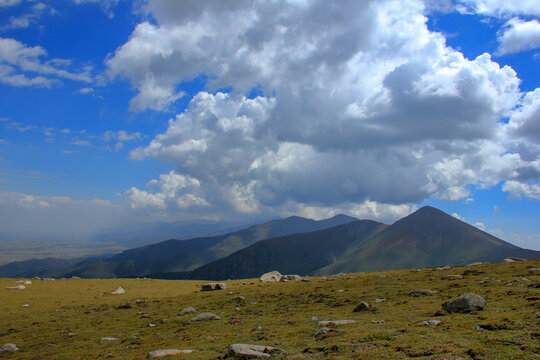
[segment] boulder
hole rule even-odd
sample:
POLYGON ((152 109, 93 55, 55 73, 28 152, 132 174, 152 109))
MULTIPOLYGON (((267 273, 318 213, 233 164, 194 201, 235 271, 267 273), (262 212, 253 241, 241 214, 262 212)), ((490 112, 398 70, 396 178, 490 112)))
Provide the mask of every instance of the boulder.
POLYGON ((272 353, 277 352, 281 352, 282 350, 274 347, 268 346, 259 345, 243 344, 233 344, 228 347, 226 357, 230 357, 243 359, 260 358, 270 358, 272 353))
POLYGON ((160 350, 150 351, 147 357, 150 358, 159 358, 171 355, 174 355, 193 352, 195 350, 187 350, 167 349, 162 349, 160 350))
POLYGON ((312 335, 316 338, 326 334, 330 332, 332 332, 337 331, 332 329, 331 329, 327 327, 324 327, 319 329, 312 335))
POLYGON ((124 288, 123 287, 119 287, 117 288, 113 291, 110 293, 116 295, 122 294, 125 294, 126 292, 124 288))
POLYGON ((425 289, 417 289, 410 293, 411 296, 416 296, 414 297, 422 296, 426 296, 435 294, 437 291, 425 289))
POLYGON ((504 259, 504 262, 511 263, 515 262, 526 261, 526 259, 515 257, 508 257, 504 259))
POLYGON ((366 302, 361 301, 354 309, 353 312, 367 311, 371 311, 372 310, 371 305, 366 302))
POLYGON ((183 309, 180 313, 181 314, 195 313, 197 312, 195 308, 193 307, 187 307, 183 309))
POLYGON ((0 354, 10 352, 14 352, 19 350, 17 346, 15 344, 9 343, 7 343, 0 347, 0 354))
POLYGON ((283 275, 280 281, 289 280, 287 281, 296 280, 302 280, 302 277, 298 275, 283 275))
POLYGON ((443 309, 450 313, 465 313, 477 310, 482 310, 486 304, 486 300, 482 297, 476 294, 472 293, 467 293, 461 295, 455 299, 446 302, 442 304, 443 309))
POLYGON ((529 272, 533 274, 537 273, 540 273, 540 268, 531 268, 530 267, 529 272))
POLYGON ((195 321, 212 320, 219 320, 220 318, 220 317, 212 313, 208 312, 204 312, 200 314, 191 319, 191 321, 195 321))
POLYGON ((225 283, 210 283, 206 284, 203 284, 201 288, 202 291, 209 291, 226 289, 227 287, 225 283))
POLYGON ((267 273, 266 273, 261 276, 260 279, 261 282, 280 282, 283 276, 277 271, 272 271, 267 273))

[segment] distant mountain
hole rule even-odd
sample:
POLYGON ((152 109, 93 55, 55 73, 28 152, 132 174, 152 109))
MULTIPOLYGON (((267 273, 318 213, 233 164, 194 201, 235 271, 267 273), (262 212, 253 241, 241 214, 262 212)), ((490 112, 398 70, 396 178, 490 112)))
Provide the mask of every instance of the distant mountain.
MULTIPOLYGON (((196 238, 187 240, 170 240, 125 251, 109 258, 97 258, 87 259, 75 263, 66 268, 63 264, 56 268, 48 268, 46 276, 68 277, 75 276, 94 278, 98 277, 105 278, 142 276, 149 273, 162 272, 189 271, 232 253, 263 239, 285 235, 313 231, 327 228, 357 220, 357 219, 343 215, 339 215, 332 218, 320 221, 294 216, 285 219, 273 220, 263 224, 255 225, 239 231, 217 236, 196 238)), ((33 266, 31 272, 24 271, 24 262, 20 262, 15 273, 9 264, 0 267, 0 277, 31 276, 40 269, 33 266)))
POLYGON ((457 265, 483 261, 495 263, 500 262, 506 257, 512 256, 531 259, 540 257, 540 251, 523 249, 504 241, 441 211, 435 208, 426 206, 406 217, 401 219, 383 231, 356 246, 336 262, 320 269, 314 273, 320 275, 350 272, 368 271, 448 265, 457 265))
POLYGON ((284 274, 310 274, 318 269, 334 262, 342 256, 346 251, 386 228, 388 225, 368 220, 361 220, 320 231, 277 237, 263 240, 223 258, 196 269, 188 277, 192 279, 206 279, 221 280, 225 279, 258 277, 263 273, 274 270, 278 270, 284 274))

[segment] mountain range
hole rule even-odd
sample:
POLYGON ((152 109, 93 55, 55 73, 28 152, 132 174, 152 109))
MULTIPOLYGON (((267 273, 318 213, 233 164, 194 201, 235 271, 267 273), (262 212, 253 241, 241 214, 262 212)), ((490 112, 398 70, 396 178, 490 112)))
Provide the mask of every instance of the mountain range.
POLYGON ((243 230, 218 236, 204 237, 187 240, 170 240, 125 251, 109 258, 84 259, 79 261, 67 260, 59 261, 56 268, 52 260, 34 260, 12 263, 0 267, 0 277, 54 276, 59 277, 128 277, 143 276, 168 279, 199 279, 216 280, 257 277, 263 273, 274 270, 289 274, 312 275, 327 275, 341 273, 435 266, 468 264, 475 262, 501 262, 505 257, 540 258, 540 251, 523 249, 504 241, 435 208, 426 206, 390 225, 368 220, 359 220, 342 214, 329 219, 318 221, 295 216, 249 227, 243 230))

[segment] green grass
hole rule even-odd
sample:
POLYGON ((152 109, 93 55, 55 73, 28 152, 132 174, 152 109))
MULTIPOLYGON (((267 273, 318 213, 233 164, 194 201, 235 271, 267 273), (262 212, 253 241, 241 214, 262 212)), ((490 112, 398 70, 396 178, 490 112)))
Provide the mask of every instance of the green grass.
POLYGON ((179 281, 124 279, 95 280, 73 279, 50 281, 33 280, 26 290, 3 290, 7 286, 14 286, 17 279, 0 279, 0 344, 15 343, 20 348, 19 352, 0 355, 1 359, 92 359, 97 358, 142 359, 152 350, 169 348, 198 350, 193 353, 169 357, 187 359, 215 359, 225 354, 228 344, 247 343, 276 346, 285 351, 275 359, 301 358, 306 359, 529 359, 540 358, 540 289, 529 285, 539 284, 540 276, 529 274, 528 267, 540 267, 540 259, 517 263, 459 267, 443 271, 424 269, 420 272, 404 270, 357 274, 355 279, 348 279, 349 274, 335 277, 334 282, 312 277, 310 282, 293 282, 264 285, 256 280, 227 281, 228 289, 214 292, 199 292, 201 281, 179 281), (466 292, 473 292, 487 298, 486 309, 474 313, 434 316, 441 308, 441 303, 466 292), (315 315, 320 319, 354 319, 357 323, 334 327, 337 331, 317 340, 311 335, 320 327, 310 318, 315 315), (209 311, 221 316, 221 320, 193 323, 189 321, 194 315, 179 315, 180 311, 187 306, 194 306, 198 312, 209 311), (461 274, 465 269, 480 269, 486 274, 470 275, 458 280, 440 280, 444 274, 461 274), (378 308, 376 312, 352 313, 359 301, 366 301, 378 308), (422 288, 440 291, 433 296, 411 297, 409 292, 422 288), (439 318, 443 322, 435 327, 415 325, 420 320, 439 318), (118 286, 123 286, 127 293, 123 295, 109 295, 118 286), (103 342, 100 337, 118 337, 119 341, 103 342), (530 279, 505 286, 509 282, 523 277, 530 279), (238 294, 246 297, 243 303, 233 300, 238 294), (387 298, 385 302, 375 304, 375 298, 387 298), (152 321, 156 327, 148 326, 152 321), (69 337, 68 332, 77 333, 69 337), (262 331, 255 330, 262 325, 262 331))

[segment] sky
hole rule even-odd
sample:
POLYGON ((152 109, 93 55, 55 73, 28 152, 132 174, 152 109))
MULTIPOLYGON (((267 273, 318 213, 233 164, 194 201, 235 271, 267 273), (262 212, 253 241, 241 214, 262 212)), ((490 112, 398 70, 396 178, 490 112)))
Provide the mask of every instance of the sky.
POLYGON ((293 215, 322 219, 340 213, 390 223, 428 204, 519 246, 540 250, 540 1, 472 0, 273 1, 77 0, 0 0, 0 223, 4 236, 70 236, 81 239, 98 230, 144 222, 211 220, 246 224, 293 215))

